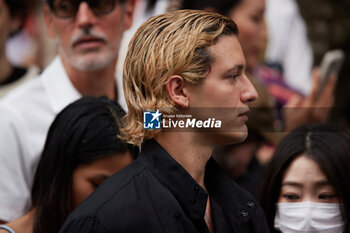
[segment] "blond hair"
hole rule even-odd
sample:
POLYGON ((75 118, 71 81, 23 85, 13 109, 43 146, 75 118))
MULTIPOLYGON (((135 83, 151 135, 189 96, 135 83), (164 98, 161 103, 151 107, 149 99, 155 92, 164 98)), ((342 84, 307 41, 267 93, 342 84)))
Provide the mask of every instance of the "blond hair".
POLYGON ((122 137, 132 144, 141 145, 143 139, 149 139, 159 132, 155 130, 143 129, 143 111, 160 109, 162 113, 170 114, 176 112, 176 107, 174 103, 170 98, 166 89, 166 85, 169 79, 173 75, 179 75, 187 82, 196 85, 208 74, 213 59, 210 54, 207 48, 215 44, 222 35, 238 35, 237 27, 231 19, 213 12, 207 12, 195 10, 181 10, 166 13, 151 18, 142 25, 137 31, 130 42, 124 66, 123 77, 123 84, 126 102, 128 107, 128 113, 125 118, 124 127, 121 131, 122 137))

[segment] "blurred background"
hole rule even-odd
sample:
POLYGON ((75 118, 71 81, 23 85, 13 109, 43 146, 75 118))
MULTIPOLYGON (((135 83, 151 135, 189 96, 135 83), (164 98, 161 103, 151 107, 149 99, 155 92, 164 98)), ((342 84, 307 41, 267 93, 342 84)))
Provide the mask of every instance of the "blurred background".
MULTIPOLYGON (((268 39, 266 45, 265 54, 261 55, 261 60, 282 72, 288 85, 304 94, 308 93, 312 87, 310 77, 312 67, 319 65, 323 56, 328 50, 337 49, 343 50, 346 55, 345 61, 338 78, 338 82, 335 91, 335 103, 330 115, 330 120, 349 124, 350 114, 350 71, 350 0, 266 0, 265 16, 268 33, 268 39)), ((41 70, 45 68, 56 55, 56 43, 47 36, 43 18, 43 0, 14 0, 21 11, 20 14, 23 18, 23 24, 16 32, 11 34, 5 41, 6 55, 11 64, 15 66, 24 67, 36 66, 41 70)), ((136 6, 134 18, 134 25, 129 31, 125 33, 118 63, 118 70, 121 71, 128 43, 133 34, 140 25, 151 16, 170 10, 181 9, 188 0, 136 0, 136 6)))

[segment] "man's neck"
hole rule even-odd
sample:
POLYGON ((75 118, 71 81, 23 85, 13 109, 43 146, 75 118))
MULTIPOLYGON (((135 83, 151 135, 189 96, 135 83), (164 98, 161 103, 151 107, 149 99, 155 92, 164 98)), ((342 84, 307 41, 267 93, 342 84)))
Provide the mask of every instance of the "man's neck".
POLYGON ((196 133, 190 132, 163 132, 155 137, 155 140, 177 161, 196 181, 200 185, 205 189, 204 179, 205 171, 205 167, 207 162, 210 158, 213 151, 214 147, 210 145, 201 143, 200 140, 196 140, 196 133))
POLYGON ((106 96, 110 99, 114 99, 117 97, 116 88, 115 71, 116 65, 116 61, 111 63, 109 66, 99 70, 89 71, 83 71, 79 70, 72 66, 68 64, 63 60, 62 61, 68 76, 76 89, 77 89, 82 96, 88 96, 86 95, 95 96, 106 96))
POLYGON ((3 83, 9 77, 11 73, 13 68, 11 64, 9 62, 4 53, 1 57, 0 55, 0 68, 1 66, 0 73, 0 83, 3 83))

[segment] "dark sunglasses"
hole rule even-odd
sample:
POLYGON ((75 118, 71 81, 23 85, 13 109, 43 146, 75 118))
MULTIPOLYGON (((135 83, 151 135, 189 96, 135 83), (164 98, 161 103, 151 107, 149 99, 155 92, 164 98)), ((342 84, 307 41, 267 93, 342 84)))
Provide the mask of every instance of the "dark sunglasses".
POLYGON ((75 16, 79 9, 80 3, 84 2, 88 3, 89 7, 93 12, 96 15, 102 15, 107 14, 113 11, 116 5, 118 0, 52 0, 54 1, 49 1, 49 4, 51 9, 57 17, 62 18, 70 18, 75 16))

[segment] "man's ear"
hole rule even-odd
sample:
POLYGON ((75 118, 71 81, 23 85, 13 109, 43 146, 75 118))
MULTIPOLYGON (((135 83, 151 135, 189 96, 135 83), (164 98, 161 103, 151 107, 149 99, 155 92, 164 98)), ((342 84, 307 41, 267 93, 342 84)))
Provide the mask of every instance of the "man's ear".
POLYGON ((56 36, 56 35, 53 28, 52 19, 52 13, 48 5, 46 3, 43 8, 44 12, 44 18, 47 31, 48 34, 50 38, 55 38, 56 36))
POLYGON ((166 88, 169 96, 174 103, 182 108, 187 108, 189 104, 188 95, 188 94, 185 88, 186 81, 180 76, 178 75, 174 75, 172 76, 171 76, 166 85, 166 88))

